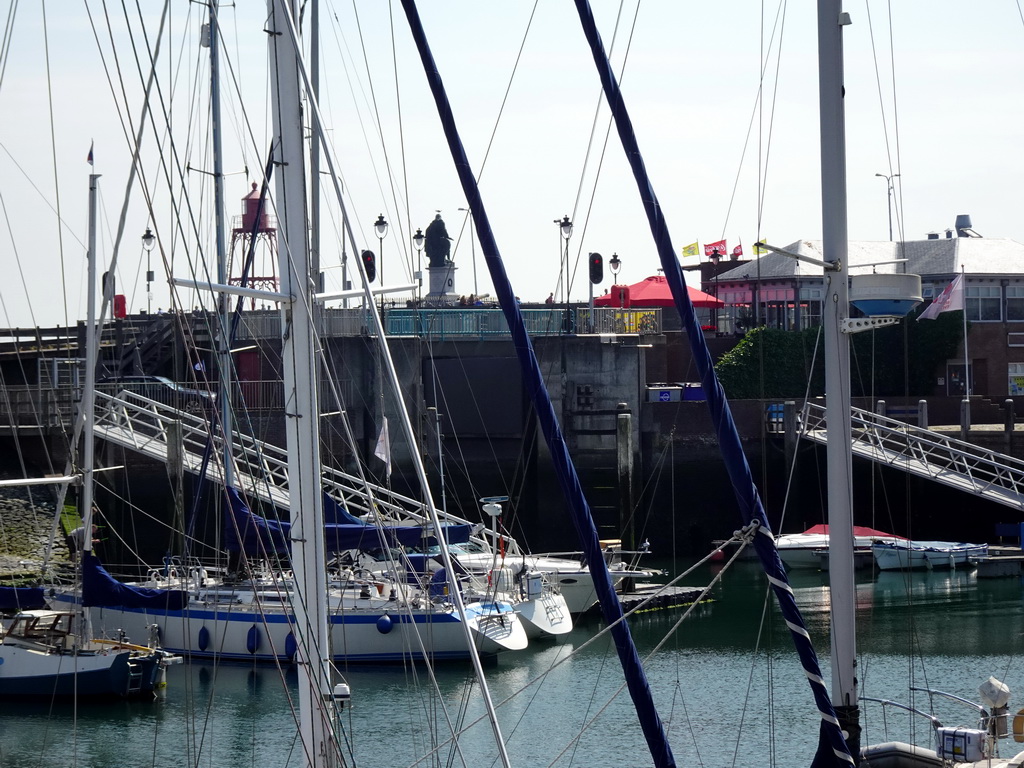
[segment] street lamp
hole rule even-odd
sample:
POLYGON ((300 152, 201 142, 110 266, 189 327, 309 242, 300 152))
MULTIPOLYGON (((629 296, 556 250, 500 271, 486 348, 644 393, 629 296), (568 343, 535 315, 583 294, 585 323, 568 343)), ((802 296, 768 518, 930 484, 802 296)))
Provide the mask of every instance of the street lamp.
MULTIPOLYGON (((379 240, 378 260, 378 270, 380 277, 380 282, 382 289, 384 285, 382 241, 388 232, 389 226, 384 218, 383 214, 380 214, 374 225, 374 228, 379 240)), ((382 291, 381 298, 381 310, 383 313, 384 305, 385 295, 382 291)))
POLYGON ((149 227, 147 227, 141 239, 143 249, 146 253, 147 269, 146 273, 147 303, 147 314, 151 314, 151 302, 152 298, 151 285, 154 279, 154 274, 151 268, 151 260, 150 262, 151 253, 155 246, 156 238, 149 227))
POLYGON ((417 299, 420 299, 420 294, 422 286, 422 253, 425 242, 425 237, 421 229, 417 228, 416 232, 412 239, 413 245, 417 255, 417 279, 418 285, 417 294, 417 299))
POLYGON ((573 232, 573 225, 568 216, 566 214, 561 221, 557 220, 553 222, 559 225, 560 234, 565 243, 564 252, 564 269, 562 272, 563 278, 561 281, 564 292, 565 308, 565 317, 563 325, 563 331, 568 332, 571 330, 569 316, 569 303, 570 299, 569 294, 568 280, 569 272, 569 241, 573 232))
POLYGON ((887 205, 889 229, 889 241, 893 241, 892 214, 892 206, 891 199, 893 191, 893 179, 901 175, 898 173, 888 175, 881 173, 876 173, 875 176, 886 179, 887 185, 887 205))
POLYGON ((617 286, 617 277, 621 269, 621 260, 615 252, 608 262, 609 270, 613 276, 613 284, 617 286))

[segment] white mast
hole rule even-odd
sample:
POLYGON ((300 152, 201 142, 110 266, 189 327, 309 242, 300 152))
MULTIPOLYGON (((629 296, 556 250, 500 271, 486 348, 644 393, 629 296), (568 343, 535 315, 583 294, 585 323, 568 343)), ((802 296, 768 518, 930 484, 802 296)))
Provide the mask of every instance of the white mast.
POLYGON ((818 0, 819 91, 823 236, 823 259, 832 266, 826 268, 827 288, 823 321, 825 340, 827 451, 830 595, 832 610, 832 700, 855 761, 859 752, 858 682, 856 674, 855 595, 852 506, 851 400, 849 386, 849 340, 842 327, 849 314, 848 251, 843 55, 842 27, 850 23, 849 16, 841 10, 841 0, 818 0))
MULTIPOLYGON (((212 139, 215 227, 215 241, 217 280, 223 286, 228 282, 225 236, 225 217, 221 106, 220 101, 219 26, 218 0, 209 0, 210 99, 212 139)), ((233 485, 233 468, 231 452, 232 416, 230 401, 232 365, 230 347, 230 333, 231 311, 230 302, 226 293, 217 296, 219 321, 219 330, 217 344, 221 428, 223 437, 223 474, 225 488, 233 485)))
POLYGON ((290 506, 292 511, 291 550, 296 592, 293 604, 298 649, 300 732, 308 766, 334 766, 342 762, 332 728, 329 660, 331 653, 327 606, 317 388, 318 377, 314 353, 313 318, 313 278, 310 267, 304 176, 303 123, 297 56, 287 32, 288 17, 298 18, 297 0, 268 0, 269 16, 267 24, 272 74, 272 104, 275 153, 280 170, 276 178, 277 211, 280 225, 279 272, 281 280, 282 306, 282 349, 290 506))
MULTIPOLYGON (((96 231, 98 184, 99 174, 89 174, 88 232, 87 277, 87 304, 85 378, 82 393, 81 411, 83 420, 83 485, 80 498, 83 534, 77 568, 81 569, 85 554, 92 551, 92 537, 94 489, 93 485, 94 451, 95 393, 98 343, 97 342, 96 277, 97 270, 96 231)), ((80 601, 80 642, 84 644, 91 640, 90 611, 80 601)))

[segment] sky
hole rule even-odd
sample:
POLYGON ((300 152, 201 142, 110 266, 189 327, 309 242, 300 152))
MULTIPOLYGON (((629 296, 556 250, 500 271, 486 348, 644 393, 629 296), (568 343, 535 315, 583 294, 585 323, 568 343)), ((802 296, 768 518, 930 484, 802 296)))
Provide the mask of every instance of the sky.
MULTIPOLYGON (((116 252, 116 288, 133 312, 172 306, 166 276, 215 271, 207 51, 198 45, 205 8, 187 2, 171 2, 161 36, 162 2, 143 2, 144 15, 89 0, 78 3, 14 3, 0 56, 0 318, 7 328, 73 323, 84 317, 88 173, 102 174, 98 252, 105 272, 116 252), (157 44, 153 113, 141 135, 140 174, 129 190, 129 173, 151 51, 157 44), (160 245, 147 255, 140 244, 147 226, 157 234, 160 245), (156 277, 146 295, 147 258, 156 277)), ((594 14, 614 64, 655 191, 664 210, 677 254, 689 243, 725 240, 750 255, 758 237, 778 246, 821 236, 816 20, 812 3, 780 4, 593 0, 594 14)), ((657 272, 659 264, 640 197, 601 98, 599 82, 572 2, 421 0, 419 9, 510 278, 523 302, 563 296, 565 247, 556 222, 568 215, 575 225, 568 246, 571 300, 586 301, 588 253, 621 257, 620 283, 636 282, 657 272)), ((893 238, 913 240, 952 227, 958 214, 969 214, 980 235, 1024 240, 1019 131, 1024 123, 1024 23, 1016 3, 992 1, 970 5, 943 0, 926 4, 851 2, 845 36, 848 232, 852 240, 889 240, 891 210, 893 238)), ((321 0, 322 109, 345 192, 345 205, 359 248, 376 250, 385 285, 409 282, 420 261, 410 241, 440 211, 453 238, 457 294, 492 292, 486 265, 466 223, 463 196, 399 2, 321 0), (381 242, 372 227, 381 213, 392 226, 381 242)), ((264 2, 246 0, 221 9, 226 216, 236 216, 252 182, 260 179, 270 135, 264 2)), ((341 287, 340 208, 329 189, 323 195, 321 256, 328 290, 341 287)), ((178 306, 209 304, 206 296, 179 291, 178 306)), ((608 273, 594 293, 605 293, 613 279, 608 273)))

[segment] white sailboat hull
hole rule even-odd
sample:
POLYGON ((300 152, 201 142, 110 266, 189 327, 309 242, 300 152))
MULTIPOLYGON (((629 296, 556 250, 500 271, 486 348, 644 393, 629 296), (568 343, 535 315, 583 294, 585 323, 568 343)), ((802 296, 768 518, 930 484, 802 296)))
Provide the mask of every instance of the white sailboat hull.
POLYGON ((522 601, 516 604, 516 610, 530 639, 552 636, 564 635, 571 631, 573 624, 570 610, 565 597, 561 594, 550 591, 546 591, 539 596, 522 601))
MULTIPOLYGON (((259 610, 243 605, 209 605, 194 600, 185 610, 162 612, 123 608, 92 608, 92 619, 98 631, 124 630, 129 636, 146 636, 151 625, 156 625, 163 650, 196 658, 273 662, 294 660, 296 652, 293 615, 279 606, 265 606, 259 610)), ((343 613, 331 612, 330 623, 334 662, 398 662, 412 659, 453 660, 470 658, 466 636, 457 613, 444 611, 373 607, 346 609, 343 613)), ((479 603, 467 606, 467 613, 474 639, 481 654, 490 656, 508 650, 522 650, 528 646, 528 633, 512 608, 479 603)))

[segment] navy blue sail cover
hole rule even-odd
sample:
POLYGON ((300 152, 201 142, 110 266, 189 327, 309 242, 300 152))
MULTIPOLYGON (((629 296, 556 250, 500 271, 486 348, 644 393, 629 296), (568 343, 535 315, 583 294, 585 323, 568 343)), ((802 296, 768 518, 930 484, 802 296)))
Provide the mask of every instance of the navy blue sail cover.
MULTIPOLYGON (((356 522, 332 523, 324 525, 326 546, 329 551, 338 551, 399 546, 420 547, 434 546, 438 543, 429 526, 377 526, 366 524, 353 517, 333 501, 331 515, 336 519, 350 519, 356 522)), ((232 513, 225 525, 225 547, 231 552, 243 552, 248 555, 261 556, 272 554, 286 555, 289 551, 290 523, 266 519, 251 512, 235 488, 229 488, 228 493, 232 513)), ((462 543, 469 541, 472 526, 468 524, 450 524, 444 526, 445 538, 449 544, 462 543)))
POLYGON ((103 566, 95 555, 90 552, 84 552, 82 564, 82 583, 83 605, 89 607, 113 607, 170 610, 182 610, 187 605, 189 598, 188 592, 181 590, 165 590, 138 587, 122 583, 114 578, 103 566))
POLYGON ((0 587, 0 612, 7 613, 42 608, 46 606, 43 587, 0 587))

